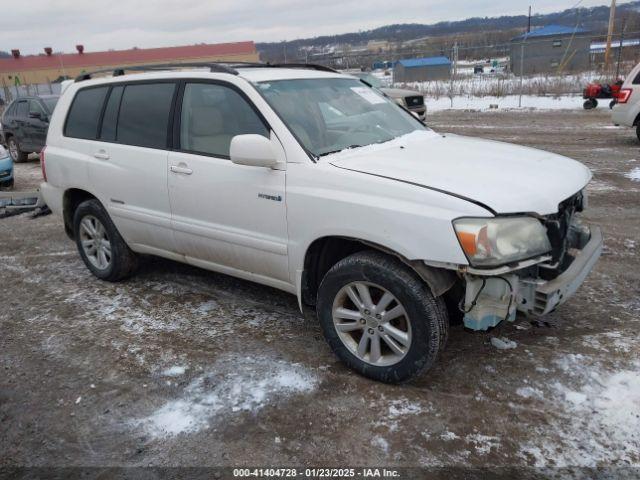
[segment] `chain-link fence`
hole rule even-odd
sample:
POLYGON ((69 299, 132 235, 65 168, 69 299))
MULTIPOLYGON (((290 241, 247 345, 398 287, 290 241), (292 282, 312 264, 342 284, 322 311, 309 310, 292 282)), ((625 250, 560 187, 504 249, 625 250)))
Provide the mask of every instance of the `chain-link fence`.
POLYGON ((8 85, 6 83, 0 86, 0 98, 5 105, 6 105, 18 97, 35 95, 36 96, 52 94, 60 94, 61 88, 61 83, 30 84, 8 85))

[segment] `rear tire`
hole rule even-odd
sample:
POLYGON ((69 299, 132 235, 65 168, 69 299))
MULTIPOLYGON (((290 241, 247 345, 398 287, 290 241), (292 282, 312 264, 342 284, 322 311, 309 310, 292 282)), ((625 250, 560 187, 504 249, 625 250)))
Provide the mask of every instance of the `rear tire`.
POLYGON ((27 161, 28 157, 28 153, 23 152, 20 148, 17 141, 16 141, 15 137, 10 137, 7 142, 8 147, 9 149, 10 155, 14 163, 18 163, 27 161))
POLYGON ((76 242, 80 255, 88 269, 97 277, 103 280, 113 282, 119 281, 131 275, 137 267, 137 256, 128 246, 117 230, 105 209, 98 200, 92 199, 82 202, 76 209, 73 220, 73 230, 76 242))
POLYGON ((318 293, 317 313, 325 338, 334 352, 346 365, 366 377, 386 383, 398 383, 410 380, 433 366, 439 353, 447 341, 449 325, 446 307, 442 298, 435 298, 429 288, 415 272, 396 258, 376 251, 365 251, 346 257, 331 268, 322 281, 318 293))
POLYGON ((640 124, 639 122, 636 126, 636 134, 639 141, 640 141, 640 124))

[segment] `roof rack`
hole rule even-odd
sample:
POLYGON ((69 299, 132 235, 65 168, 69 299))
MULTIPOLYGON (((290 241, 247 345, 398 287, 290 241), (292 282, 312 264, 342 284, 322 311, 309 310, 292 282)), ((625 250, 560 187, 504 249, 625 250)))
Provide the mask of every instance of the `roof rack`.
POLYGON ((291 68, 310 69, 335 73, 341 73, 330 67, 318 64, 302 63, 273 63, 265 62, 267 63, 255 62, 230 62, 225 64, 231 67, 240 68, 291 68))
POLYGON ((208 68, 211 72, 226 73, 238 75, 238 72, 224 63, 210 62, 194 62, 190 63, 173 63, 159 64, 139 65, 119 67, 92 71, 84 73, 75 78, 75 82, 78 82, 91 79, 94 74, 107 73, 111 72, 113 77, 122 76, 128 71, 152 71, 185 68, 208 68))
POLYGON ((79 82, 91 79, 95 74, 108 73, 112 73, 112 77, 122 76, 128 71, 153 71, 186 68, 207 68, 212 72, 233 74, 238 76, 239 72, 235 68, 292 68, 309 69, 334 73, 340 73, 332 68, 318 64, 296 63, 277 63, 243 62, 194 62, 190 63, 176 63, 156 64, 127 66, 97 70, 80 74, 74 81, 79 82))

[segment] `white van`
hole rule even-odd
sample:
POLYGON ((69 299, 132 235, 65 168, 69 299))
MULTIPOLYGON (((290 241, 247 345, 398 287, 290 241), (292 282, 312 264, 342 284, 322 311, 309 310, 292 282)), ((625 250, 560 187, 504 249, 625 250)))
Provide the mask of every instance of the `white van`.
POLYGON ((297 295, 300 303, 314 307, 329 345, 346 364, 370 378, 388 382, 406 381, 433 365, 446 343, 450 319, 461 317, 467 328, 484 331, 504 320, 513 321, 518 310, 528 315, 546 315, 574 293, 597 261, 603 245, 600 229, 581 224, 577 216, 586 206, 585 188, 592 175, 585 166, 569 158, 529 148, 433 132, 392 100, 354 78, 323 67, 212 64, 207 67, 128 74, 118 69, 112 77, 93 78, 86 74, 66 89, 53 115, 42 161, 45 182, 40 186, 47 205, 64 219, 64 226, 89 270, 100 279, 116 282, 135 272, 137 254, 153 254, 265 284, 297 295))
POLYGON ((620 125, 630 127, 635 127, 638 140, 640 140, 640 64, 638 64, 630 73, 626 78, 622 86, 619 94, 612 109, 612 120, 615 125, 620 125))

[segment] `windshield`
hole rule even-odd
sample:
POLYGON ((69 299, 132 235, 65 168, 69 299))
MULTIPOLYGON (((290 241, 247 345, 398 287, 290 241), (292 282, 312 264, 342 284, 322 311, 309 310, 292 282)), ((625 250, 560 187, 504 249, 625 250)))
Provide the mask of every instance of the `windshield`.
POLYGON ((49 113, 52 113, 58 101, 59 97, 47 97, 42 99, 49 113))
POLYGON ((282 80, 257 83, 257 88, 307 150, 316 157, 340 151, 345 149, 385 142, 417 130, 427 129, 409 114, 379 92, 354 79, 340 78, 282 80))

